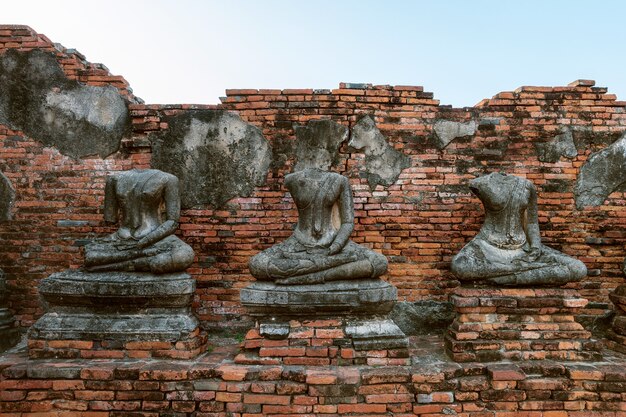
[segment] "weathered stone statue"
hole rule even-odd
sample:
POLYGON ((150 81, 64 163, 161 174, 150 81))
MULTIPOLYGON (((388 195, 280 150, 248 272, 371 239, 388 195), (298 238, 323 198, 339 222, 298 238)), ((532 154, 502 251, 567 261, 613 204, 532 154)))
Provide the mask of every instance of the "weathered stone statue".
POLYGON ((140 170, 134 169, 108 177, 106 182, 104 215, 107 222, 120 222, 120 228, 113 234, 86 246, 85 251, 85 266, 88 271, 147 271, 159 274, 185 270, 193 261, 194 255, 192 248, 174 235, 180 215, 179 183, 176 176, 158 170, 150 169, 140 170))
POLYGON ((514 176, 500 173, 492 173, 470 181, 469 188, 481 201, 485 209, 485 221, 479 232, 452 260, 451 270, 462 281, 482 281, 505 286, 559 286, 569 282, 579 281, 586 276, 587 270, 582 262, 546 246, 541 243, 537 214, 537 198, 535 186, 528 180, 514 176))
POLYGON ((0 270, 0 352, 1 352, 13 346, 19 341, 20 335, 19 330, 16 326, 14 317, 7 307, 7 295, 6 282, 4 278, 4 274, 2 270, 0 270))
POLYGON ((298 210, 299 218, 293 235, 286 240, 260 253, 251 259, 249 267, 253 276, 260 280, 271 280, 279 284, 315 284, 338 280, 346 280, 366 278, 376 278, 386 272, 388 262, 384 256, 348 240, 353 230, 354 217, 352 195, 348 179, 340 174, 325 171, 315 168, 308 168, 286 176, 285 184, 292 195, 298 210))
MULTIPOLYGON (((397 299, 397 289, 379 277, 387 271, 387 259, 382 255, 349 240, 354 228, 354 206, 348 178, 329 170, 335 154, 347 136, 347 129, 331 120, 310 121, 307 126, 297 130, 297 162, 295 172, 286 176, 284 184, 292 196, 298 211, 298 221, 292 235, 287 239, 252 257, 249 263, 250 272, 258 280, 241 290, 240 298, 250 315, 258 318, 257 329, 246 336, 243 356, 236 359, 242 363, 263 363, 263 352, 257 350, 269 339, 286 339, 286 345, 303 346, 298 334, 304 329, 297 323, 306 323, 312 320, 325 328, 314 332, 337 334, 336 349, 350 348, 359 351, 358 363, 365 363, 368 350, 400 349, 408 357, 406 336, 388 316, 397 299)), ((309 364, 310 358, 287 358, 290 364, 309 364)), ((330 365, 339 362, 336 358, 315 358, 330 365)), ((273 360, 283 361, 281 355, 277 353, 273 360)))
MULTIPOLYGON (((154 169, 134 169, 107 177, 105 192, 105 221, 121 223, 119 229, 111 235, 87 245, 85 249, 85 268, 77 270, 69 270, 51 275, 40 283, 39 291, 50 308, 29 330, 30 356, 35 357, 81 357, 83 352, 72 348, 72 344, 55 343, 55 347, 46 347, 47 341, 80 341, 93 342, 93 349, 122 350, 127 357, 135 355, 181 358, 193 357, 203 349, 206 337, 199 329, 199 323, 191 312, 191 303, 195 289, 195 280, 183 271, 193 262, 194 254, 193 249, 174 235, 180 215, 179 183, 176 176, 154 169), (139 341, 146 342, 142 345, 143 353, 131 352, 139 341)), ((98 357, 106 357, 107 352, 100 352, 98 357)), ((113 352, 111 357, 120 357, 118 352, 113 352)))

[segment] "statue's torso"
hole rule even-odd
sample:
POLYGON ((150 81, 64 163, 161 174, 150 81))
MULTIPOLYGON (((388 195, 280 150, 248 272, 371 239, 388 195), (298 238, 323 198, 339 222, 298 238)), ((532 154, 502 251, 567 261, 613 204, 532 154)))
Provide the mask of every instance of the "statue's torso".
POLYGON ((335 207, 341 191, 343 177, 339 174, 312 169, 308 169, 288 175, 286 179, 286 185, 292 195, 298 211, 298 222, 293 236, 303 245, 309 247, 327 247, 332 243, 337 233, 339 223, 335 207))
POLYGON ((484 223, 477 237, 486 241, 499 248, 513 250, 522 248, 527 243, 527 234, 525 228, 526 211, 529 203, 530 191, 527 180, 515 177, 508 177, 514 180, 495 185, 496 192, 482 194, 481 199, 486 211, 484 223), (507 198, 497 201, 498 196, 506 196, 507 198))
POLYGON ((134 170, 118 174, 115 179, 115 191, 121 214, 120 228, 117 233, 121 239, 134 239, 139 240, 163 223, 162 214, 163 194, 167 178, 162 171, 150 170, 134 170))

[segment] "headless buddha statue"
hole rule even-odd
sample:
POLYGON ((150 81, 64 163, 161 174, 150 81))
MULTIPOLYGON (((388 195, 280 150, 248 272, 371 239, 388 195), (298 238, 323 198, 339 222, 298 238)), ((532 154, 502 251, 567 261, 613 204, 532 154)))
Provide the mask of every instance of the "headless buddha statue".
POLYGON ((375 278, 386 272, 387 262, 384 256, 352 242, 349 237, 353 230, 354 217, 352 195, 348 179, 342 175, 315 168, 308 168, 285 176, 285 185, 292 195, 298 211, 298 221, 294 233, 286 240, 258 254, 251 259, 249 266, 252 275, 261 280, 272 280, 279 284, 316 284, 328 281, 375 278))
POLYGON ((191 247, 174 235, 180 215, 180 200, 178 179, 173 175, 158 170, 150 169, 140 170, 134 169, 107 177, 105 191, 105 202, 104 215, 107 222, 117 222, 119 217, 120 227, 115 233, 86 246, 85 251, 85 268, 90 272, 107 271, 142 271, 160 274, 181 271, 188 267, 194 259, 194 253, 191 247))
POLYGON ((470 181, 470 189, 481 201, 485 209, 485 220, 479 232, 452 260, 451 270, 462 281, 482 281, 507 286, 525 286, 529 285, 548 286, 557 286, 580 280, 586 276, 587 270, 583 263, 556 250, 542 245, 538 226, 536 189, 529 180, 497 172, 470 181))

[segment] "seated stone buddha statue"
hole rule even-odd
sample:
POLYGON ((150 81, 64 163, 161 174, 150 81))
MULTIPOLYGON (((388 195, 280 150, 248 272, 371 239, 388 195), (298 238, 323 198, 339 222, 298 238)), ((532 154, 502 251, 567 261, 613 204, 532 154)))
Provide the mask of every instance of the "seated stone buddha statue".
POLYGON ((335 280, 347 280, 375 278, 386 272, 387 262, 384 256, 348 240, 354 228, 354 211, 351 188, 347 178, 339 174, 312 167, 285 176, 285 185, 292 195, 298 211, 298 221, 294 233, 286 240, 258 254, 251 259, 249 266, 252 275, 259 280, 271 280, 278 284, 317 284, 335 280))
POLYGON ((117 222, 119 217, 120 227, 116 232, 104 238, 97 240, 85 247, 85 267, 89 272, 110 271, 140 271, 160 274, 181 271, 188 267, 194 259, 194 253, 191 247, 173 234, 177 230, 180 211, 179 183, 176 176, 154 169, 134 169, 107 177, 105 189, 105 202, 104 215, 107 222, 117 222))
POLYGON ((451 271, 462 281, 484 281, 505 286, 559 286, 569 282, 579 281, 586 276, 587 270, 582 262, 542 244, 538 224, 536 188, 529 180, 500 173, 492 173, 470 181, 469 188, 481 201, 485 210, 485 220, 479 232, 452 260, 451 271))

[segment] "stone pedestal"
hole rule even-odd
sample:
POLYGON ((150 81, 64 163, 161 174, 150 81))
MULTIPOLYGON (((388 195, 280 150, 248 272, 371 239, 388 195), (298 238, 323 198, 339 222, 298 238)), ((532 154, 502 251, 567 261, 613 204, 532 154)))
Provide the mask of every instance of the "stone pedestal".
POLYGON ((251 364, 321 365, 345 365, 358 364, 381 365, 400 365, 409 364, 408 341, 404 334, 388 316, 397 298, 397 289, 390 284, 378 279, 365 280, 349 280, 313 285, 280 285, 268 282, 255 282, 241 291, 241 302, 257 320, 256 327, 248 332, 243 343, 243 352, 234 360, 238 363, 251 364))
POLYGON ((185 272, 157 275, 145 272, 113 272, 91 273, 78 270, 71 270, 51 275, 40 283, 39 292, 50 308, 29 330, 29 353, 32 358, 51 357, 74 358, 136 358, 159 357, 182 359, 192 358, 206 349, 206 338, 190 308, 196 282, 185 272))
POLYGON ((608 340, 606 345, 611 349, 626 354, 626 285, 620 285, 609 296, 616 308, 616 315, 612 323, 612 329, 608 330, 607 335, 608 340))
POLYGON ((0 353, 14 346, 20 340, 20 334, 14 318, 12 314, 6 306, 7 300, 6 282, 5 282, 2 271, 0 271, 0 353))
POLYGON ((517 288, 506 289, 484 288, 458 288, 451 297, 457 315, 447 332, 445 339, 446 352, 456 362, 485 362, 505 360, 539 360, 546 359, 579 361, 596 360, 600 359, 601 343, 591 340, 591 334, 574 318, 589 301, 580 297, 576 290, 566 289, 539 289, 517 288))

